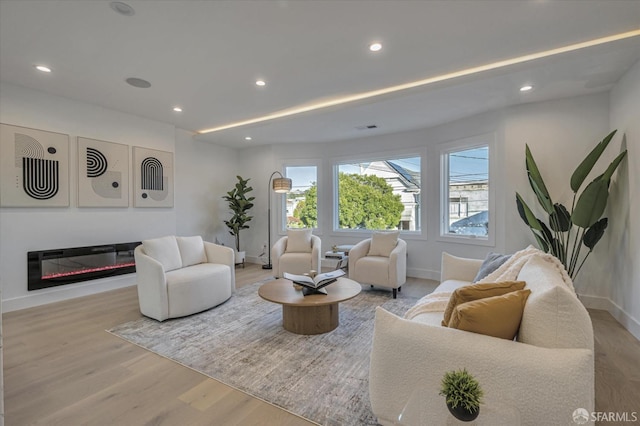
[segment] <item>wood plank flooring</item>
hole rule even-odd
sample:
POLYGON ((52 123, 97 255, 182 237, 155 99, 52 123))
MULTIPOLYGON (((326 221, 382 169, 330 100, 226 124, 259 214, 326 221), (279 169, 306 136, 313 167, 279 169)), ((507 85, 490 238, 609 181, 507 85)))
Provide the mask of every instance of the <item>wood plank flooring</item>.
MULTIPOLYGON (((109 328, 140 317, 135 286, 109 292, 4 314, 3 319, 4 343, 5 421, 6 425, 243 425, 311 425, 308 421, 122 340, 106 332, 109 328)), ((604 311, 591 311, 596 339, 596 409, 600 411, 640 412, 640 343, 604 311)), ((248 265, 243 269, 236 269, 238 288, 265 278, 270 274, 256 265, 248 265)), ((412 279, 404 286, 401 293, 419 296, 431 292, 437 283, 432 281, 412 279)))

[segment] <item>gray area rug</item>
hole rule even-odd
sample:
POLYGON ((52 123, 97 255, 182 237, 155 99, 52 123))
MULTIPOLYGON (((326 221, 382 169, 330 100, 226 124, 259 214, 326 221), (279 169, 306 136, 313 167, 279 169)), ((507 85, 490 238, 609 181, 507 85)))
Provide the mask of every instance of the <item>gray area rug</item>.
POLYGON ((366 286, 358 296, 340 304, 340 324, 337 329, 322 335, 304 336, 291 333, 282 328, 282 306, 261 299, 257 293, 260 282, 238 289, 234 296, 222 305, 202 313, 161 323, 145 317, 113 328, 110 332, 124 339, 196 370, 233 387, 322 425, 377 425, 370 407, 368 389, 369 358, 372 340, 375 306, 381 306, 391 312, 402 316, 418 299, 405 297, 400 293, 394 301, 388 291, 376 291, 366 286))

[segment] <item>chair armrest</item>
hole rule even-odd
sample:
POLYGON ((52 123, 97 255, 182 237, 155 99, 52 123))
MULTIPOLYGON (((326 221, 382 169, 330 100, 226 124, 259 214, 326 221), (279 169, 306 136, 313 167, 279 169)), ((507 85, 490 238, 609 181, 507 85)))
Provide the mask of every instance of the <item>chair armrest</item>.
POLYGON ((371 242, 371 238, 360 241, 355 245, 353 247, 349 252, 349 278, 356 279, 351 275, 355 273, 355 264, 360 258, 364 257, 368 254, 370 247, 371 242))
POLYGON ((320 268, 321 264, 321 240, 318 236, 312 235, 311 238, 312 251, 311 256, 311 269, 316 271, 319 273, 321 272, 320 268))
POLYGON ((406 281, 407 244, 404 240, 398 239, 397 244, 390 254, 389 261, 390 276, 389 277, 392 288, 396 288, 402 286, 406 281))
POLYGON ((484 260, 463 258, 451 255, 445 252, 442 253, 441 270, 441 282, 443 282, 451 279, 471 282, 477 274, 484 260))
POLYGON ((169 315, 168 310, 168 295, 164 270, 162 264, 156 260, 145 254, 143 245, 138 245, 134 251, 134 255, 136 266, 136 279, 140 310, 145 315, 160 321, 167 319, 169 315))
POLYGON ((403 319, 378 307, 376 313, 369 379, 371 404, 374 413, 383 424, 389 424, 396 420, 416 388, 424 386, 438 390, 444 372, 465 368, 478 379, 487 399, 503 401, 517 407, 524 425, 543 424, 570 424, 573 411, 580 406, 590 412, 594 411, 594 352, 587 349, 568 349, 544 348, 444 327, 434 326, 403 319))
POLYGON ((235 293, 236 286, 235 285, 235 254, 233 249, 229 247, 219 245, 209 242, 203 241, 208 263, 222 264, 229 266, 231 273, 231 285, 232 293, 235 293))
POLYGON ((272 268, 272 272, 274 277, 281 277, 281 272, 279 266, 279 260, 281 256, 285 253, 288 239, 285 235, 275 242, 271 249, 272 268))

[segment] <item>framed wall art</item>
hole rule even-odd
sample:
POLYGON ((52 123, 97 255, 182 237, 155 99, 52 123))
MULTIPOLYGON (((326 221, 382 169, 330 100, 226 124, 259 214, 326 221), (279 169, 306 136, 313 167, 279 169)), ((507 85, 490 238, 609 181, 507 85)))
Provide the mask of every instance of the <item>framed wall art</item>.
POLYGON ((4 207, 69 207, 69 135, 6 124, 0 124, 0 205, 4 207))
POLYGON ((173 153, 145 148, 139 147, 133 147, 134 200, 134 207, 173 207, 173 195, 174 191, 173 172, 173 153))
POLYGON ((78 137, 78 207, 128 207, 129 203, 129 147, 125 145, 93 139, 78 137))

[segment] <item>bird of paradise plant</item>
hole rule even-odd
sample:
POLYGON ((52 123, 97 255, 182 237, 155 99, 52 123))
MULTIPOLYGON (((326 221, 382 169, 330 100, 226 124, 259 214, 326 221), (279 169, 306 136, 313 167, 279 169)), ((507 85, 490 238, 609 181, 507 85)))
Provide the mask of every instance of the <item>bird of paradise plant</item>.
POLYGON ((601 141, 585 158, 574 171, 570 180, 570 186, 573 192, 573 199, 570 212, 563 204, 553 202, 528 145, 526 147, 526 168, 529 182, 539 203, 548 217, 548 225, 542 220, 536 217, 519 193, 516 192, 516 202, 519 215, 532 231, 541 250, 549 252, 561 261, 571 278, 575 279, 586 260, 602 237, 608 225, 608 219, 602 216, 607 205, 611 178, 628 151, 623 151, 612 161, 604 173, 598 176, 586 186, 578 196, 578 191, 615 134, 615 129, 601 141), (590 250, 584 256, 580 256, 583 245, 590 250))

